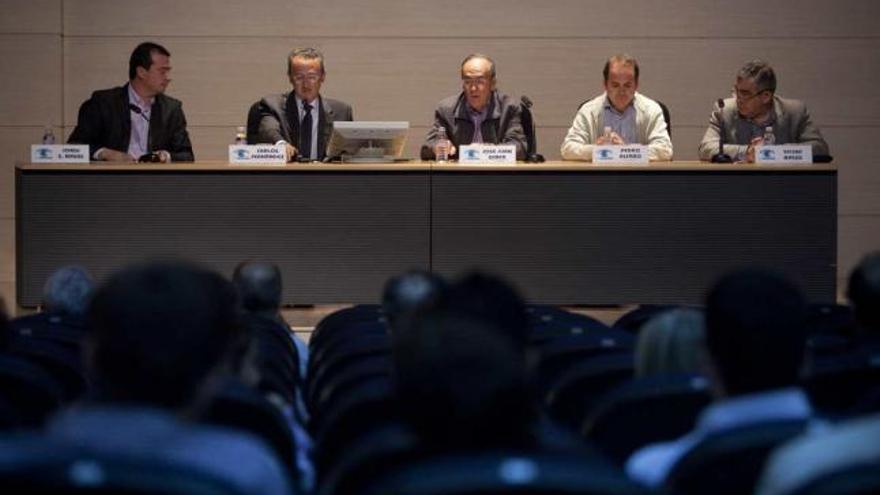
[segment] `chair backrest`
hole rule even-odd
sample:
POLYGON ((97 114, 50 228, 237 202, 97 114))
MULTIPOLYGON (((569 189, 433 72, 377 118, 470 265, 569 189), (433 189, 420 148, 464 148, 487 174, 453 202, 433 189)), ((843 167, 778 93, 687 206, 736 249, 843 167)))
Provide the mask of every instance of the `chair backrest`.
POLYGON ((247 144, 257 144, 258 139, 259 127, 261 116, 260 105, 260 101, 257 101, 250 106, 247 116, 246 134, 247 144))
POLYGON ((537 155, 537 144, 535 130, 536 130, 531 109, 531 102, 527 97, 523 97, 520 104, 521 116, 521 124, 523 128, 526 139, 526 158, 529 159, 537 155))
POLYGON ((783 420, 756 424, 732 429, 705 438, 676 463, 667 477, 666 486, 675 493, 685 495, 710 493, 719 495, 752 493, 769 454, 776 446, 804 432, 808 424, 807 420, 783 420))
POLYGON ((636 449, 649 444, 672 440, 681 436, 692 430, 700 411, 712 401, 708 380, 700 375, 686 374, 650 376, 629 381, 614 389, 598 401, 581 426, 581 435, 621 466, 636 449))
MULTIPOLYGON (((237 381, 228 381, 212 398, 199 418, 200 422, 233 428, 254 435, 271 447, 283 466, 290 468, 295 465, 296 447, 290 425, 280 409, 255 390, 237 381)), ((294 477, 295 473, 291 468, 290 475, 294 477)))
POLYGON ((877 495, 880 491, 880 460, 874 462, 847 466, 822 475, 784 495, 877 495))
POLYGON ((596 356, 625 353, 631 354, 633 348, 632 339, 620 339, 603 332, 595 332, 580 334, 569 334, 547 340, 534 348, 538 359, 535 377, 540 391, 545 392, 555 383, 562 374, 586 360, 596 356))
POLYGON ((544 403, 551 416, 567 427, 576 430, 590 412, 591 408, 600 397, 614 388, 632 378, 634 371, 634 359, 632 353, 620 353, 595 356, 585 360, 562 374, 550 385, 544 396, 544 403))
POLYGON ((626 478, 621 471, 606 464, 578 456, 537 453, 501 452, 485 452, 468 454, 436 456, 402 466, 394 472, 371 485, 364 493, 372 495, 490 495, 499 494, 562 495, 585 495, 640 494, 649 492, 626 478))
POLYGON ((41 426, 45 419, 59 408, 63 401, 64 395, 63 389, 52 376, 38 365, 22 357, 6 355, 0 355, 0 395, 6 402, 18 415, 20 425, 34 427, 41 426))
POLYGON ((204 473, 152 459, 130 459, 74 449, 63 449, 53 446, 45 451, 25 449, 17 459, 5 459, 0 465, 0 484, 6 493, 37 495, 64 494, 93 495, 101 494, 138 495, 245 495, 234 486, 204 473))

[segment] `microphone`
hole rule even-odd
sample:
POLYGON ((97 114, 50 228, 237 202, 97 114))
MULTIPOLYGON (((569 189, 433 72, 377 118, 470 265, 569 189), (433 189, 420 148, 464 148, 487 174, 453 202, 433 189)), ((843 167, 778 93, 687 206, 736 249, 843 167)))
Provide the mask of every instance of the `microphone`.
POLYGON ((150 122, 150 118, 144 114, 143 110, 139 107, 131 103, 128 104, 130 110, 141 116, 146 122, 150 122))
POLYGON ((728 155, 723 152, 724 140, 725 133, 723 117, 724 101, 722 97, 717 100, 718 109, 717 113, 719 126, 719 149, 717 153, 711 157, 711 163, 733 163, 733 159, 728 155))

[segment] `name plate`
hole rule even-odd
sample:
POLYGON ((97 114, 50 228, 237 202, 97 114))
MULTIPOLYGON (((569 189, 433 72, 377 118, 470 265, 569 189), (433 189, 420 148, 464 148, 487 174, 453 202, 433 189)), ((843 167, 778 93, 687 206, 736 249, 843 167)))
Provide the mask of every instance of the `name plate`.
POLYGON ((755 162, 761 164, 811 164, 813 161, 811 145, 797 144, 787 144, 783 145, 773 145, 757 146, 755 149, 755 162))
POLYGON ((31 145, 31 163, 86 163, 90 162, 89 145, 72 145, 63 144, 59 145, 31 145))
POLYGON ((614 164, 644 164, 649 163, 648 148, 646 145, 637 145, 595 145, 593 152, 593 163, 614 164))
POLYGON ((516 145, 500 145, 472 144, 470 145, 462 145, 459 150, 459 163, 464 164, 516 164, 516 145))
POLYGON ((263 144, 259 145, 229 145, 229 162, 233 164, 271 164, 284 165, 286 162, 284 144, 276 145, 263 144))

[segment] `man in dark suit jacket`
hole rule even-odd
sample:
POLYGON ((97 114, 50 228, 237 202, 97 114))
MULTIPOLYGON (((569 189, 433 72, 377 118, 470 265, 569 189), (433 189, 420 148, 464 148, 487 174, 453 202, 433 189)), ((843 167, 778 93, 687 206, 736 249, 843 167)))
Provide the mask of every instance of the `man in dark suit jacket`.
POLYGON ((288 75, 293 88, 291 92, 266 96, 260 102, 260 118, 257 135, 257 143, 286 144, 288 162, 298 158, 304 160, 324 160, 326 153, 326 149, 334 121, 353 121, 352 108, 347 103, 321 96, 320 89, 326 75, 323 55, 315 48, 305 48, 292 51, 288 56, 288 75))
POLYGON ((457 157, 457 148, 463 145, 475 143, 512 144, 516 146, 516 158, 522 161, 525 157, 526 140, 521 121, 521 112, 519 103, 496 89, 497 83, 494 61, 487 56, 480 54, 472 54, 465 58, 461 66, 461 74, 463 90, 460 94, 446 98, 439 103, 435 113, 434 125, 429 131, 420 154, 423 160, 434 160, 437 150, 437 142, 442 132, 452 143, 448 153, 451 158, 457 157), (474 124, 479 121, 479 130, 474 124))
POLYGON ((97 91, 80 108, 77 125, 67 142, 74 144, 89 144, 90 156, 96 160, 119 161, 131 162, 143 157, 143 161, 193 161, 194 157, 186 126, 186 121, 180 101, 163 94, 170 82, 169 74, 171 69, 169 61, 170 53, 163 47, 154 43, 147 42, 139 44, 132 53, 129 64, 129 83, 121 87, 97 91))

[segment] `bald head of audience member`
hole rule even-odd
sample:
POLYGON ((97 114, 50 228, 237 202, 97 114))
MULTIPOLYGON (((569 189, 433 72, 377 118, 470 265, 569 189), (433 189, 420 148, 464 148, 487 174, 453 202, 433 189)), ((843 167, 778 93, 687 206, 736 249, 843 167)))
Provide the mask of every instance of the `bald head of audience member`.
POLYGON ((413 270, 391 278, 385 284, 382 297, 382 307, 389 326, 392 331, 405 325, 412 319, 440 305, 448 289, 448 285, 442 277, 430 272, 418 270, 413 270))
POLYGON ((233 283, 240 296, 242 305, 246 311, 274 318, 278 315, 280 309, 283 285, 281 272, 278 266, 272 263, 262 262, 243 262, 236 267, 233 274, 233 283))
POLYGON ((52 273, 44 285, 42 300, 44 310, 48 312, 76 317, 81 317, 85 315, 90 301, 95 289, 93 280, 89 274, 82 266, 65 266, 52 273))

